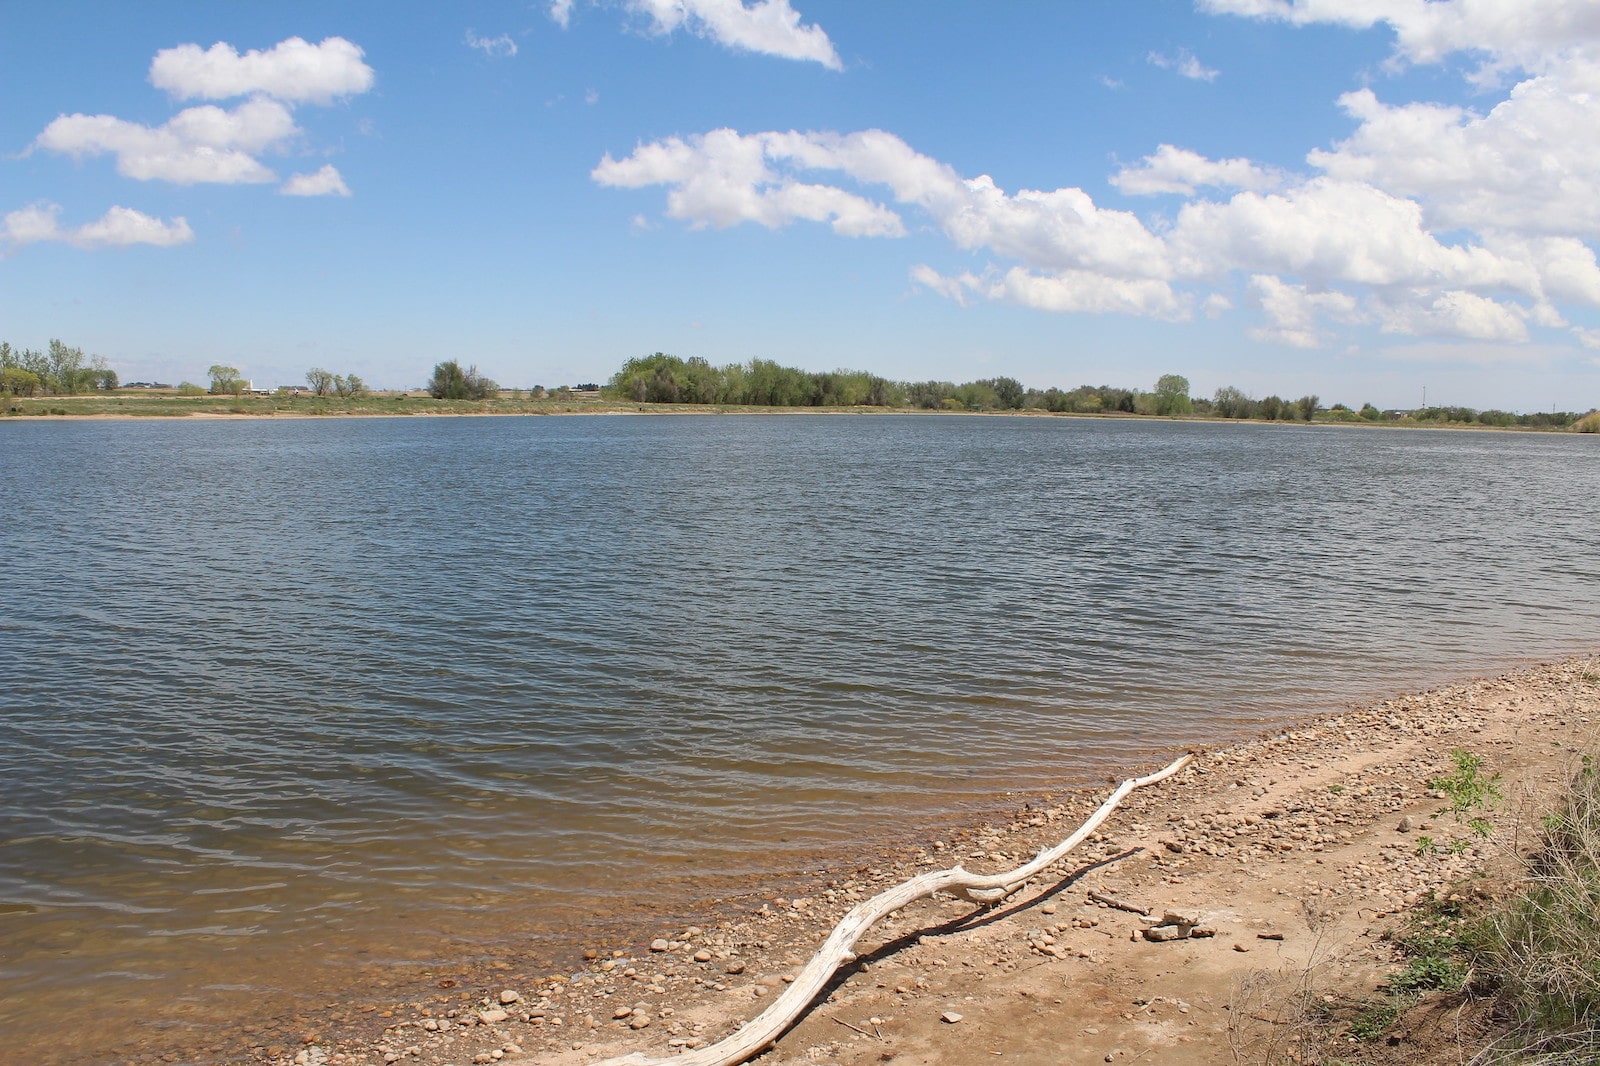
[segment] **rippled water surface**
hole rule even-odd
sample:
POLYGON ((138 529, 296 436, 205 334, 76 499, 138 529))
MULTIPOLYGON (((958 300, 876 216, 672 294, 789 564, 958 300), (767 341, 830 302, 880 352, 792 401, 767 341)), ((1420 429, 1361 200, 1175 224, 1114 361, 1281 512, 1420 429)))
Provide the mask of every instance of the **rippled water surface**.
MULTIPOLYGON (((1571 436, 1047 419, 889 416, 599 417, 0 424, 0 538, 7 564, 0 594, 0 1041, 21 1048, 43 1020, 120 1011, 176 1035, 235 993, 291 1009, 365 973, 568 937, 597 911, 625 917, 652 876, 708 897, 734 877, 791 871, 835 843, 888 836, 896 810, 924 822, 993 792, 1081 782, 1150 754, 1410 685, 1594 647, 1600 628, 1600 440, 1571 436)), ((87 1037, 72 1057, 89 1063, 112 1054, 87 1037)))

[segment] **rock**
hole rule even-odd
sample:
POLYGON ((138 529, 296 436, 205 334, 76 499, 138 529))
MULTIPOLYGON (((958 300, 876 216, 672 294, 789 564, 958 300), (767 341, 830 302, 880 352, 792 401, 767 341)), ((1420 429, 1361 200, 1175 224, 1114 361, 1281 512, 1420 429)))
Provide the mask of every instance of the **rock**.
POLYGON ((649 950, 653 952, 664 952, 670 949, 670 942, 663 938, 657 938, 650 943, 649 950))
POLYGON ((1401 833, 1409 833, 1413 828, 1414 824, 1410 816, 1403 816, 1400 820, 1397 826, 1397 831, 1401 833))
POLYGON ((478 1012, 477 1017, 481 1024, 488 1025, 494 1025, 505 1021, 509 1018, 509 1014, 504 1010, 496 1008, 490 1009, 478 1012))
POLYGON ((436 1019, 428 1018, 423 1021, 422 1026, 425 1031, 432 1032, 437 1032, 440 1028, 439 1023, 436 1019))
POLYGON ((940 1017, 941 1021, 948 1024, 956 1024, 961 1022, 964 1016, 958 1012, 952 1011, 944 1011, 940 1017))
POLYGON ((632 1016, 633 1012, 633 1008, 626 1006, 618 1006, 613 1013, 613 1019, 618 1020, 632 1016))
POLYGON ((744 962, 740 960, 734 960, 727 965, 726 969, 726 973, 733 975, 742 974, 745 970, 746 966, 744 962))
POLYGON ((641 1030, 647 1027, 651 1024, 651 1020, 648 1015, 640 1014, 636 1014, 629 1020, 629 1028, 635 1030, 641 1030))
POLYGON ((499 997, 499 1002, 503 1005, 510 1005, 519 1002, 522 998, 519 993, 513 990, 507 989, 500 992, 499 997))
POLYGON ((712 960, 712 954, 709 950, 701 949, 694 954, 695 961, 701 963, 706 963, 712 960))
POLYGON ((1187 938, 1190 931, 1188 927, 1175 925, 1159 925, 1145 929, 1143 934, 1145 939, 1154 942, 1167 942, 1187 938))

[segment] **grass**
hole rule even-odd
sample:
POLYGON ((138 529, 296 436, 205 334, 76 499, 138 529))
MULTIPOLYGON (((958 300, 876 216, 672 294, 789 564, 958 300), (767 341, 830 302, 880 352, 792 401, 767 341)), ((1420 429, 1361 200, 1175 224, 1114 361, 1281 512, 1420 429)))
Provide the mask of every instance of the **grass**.
POLYGON ((1500 1008, 1514 1022, 1512 1041, 1532 1062, 1600 1062, 1600 761, 1585 755, 1556 812, 1544 820, 1542 844, 1531 860, 1526 888, 1490 916, 1479 963, 1493 976, 1500 1008))

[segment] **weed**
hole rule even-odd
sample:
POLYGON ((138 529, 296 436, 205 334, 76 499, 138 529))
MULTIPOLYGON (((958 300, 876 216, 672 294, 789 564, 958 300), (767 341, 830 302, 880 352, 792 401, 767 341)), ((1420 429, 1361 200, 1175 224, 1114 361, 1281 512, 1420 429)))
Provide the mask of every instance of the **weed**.
POLYGON ((1347 1028, 1347 1036, 1363 1043, 1377 1040, 1403 1016, 1416 1002, 1416 996, 1390 994, 1380 999, 1370 1000, 1358 1010, 1347 1028))
POLYGON ((1500 777, 1498 773, 1486 778, 1482 773, 1484 759, 1463 749, 1456 749, 1451 753, 1455 768, 1451 773, 1429 779, 1427 783, 1429 788, 1441 791, 1452 802, 1448 810, 1459 821, 1472 812, 1495 805, 1503 798, 1499 787, 1500 777))

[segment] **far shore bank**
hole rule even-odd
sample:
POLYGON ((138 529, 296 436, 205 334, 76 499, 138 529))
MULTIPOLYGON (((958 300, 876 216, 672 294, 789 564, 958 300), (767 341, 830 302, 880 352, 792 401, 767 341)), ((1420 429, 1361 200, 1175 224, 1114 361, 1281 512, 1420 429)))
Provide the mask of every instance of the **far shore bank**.
POLYGON ((756 415, 891 415, 923 417, 1082 419, 1316 428, 1431 430, 1564 434, 1582 432, 1571 427, 1507 426, 1403 418, 1377 421, 1320 417, 1312 421, 1229 418, 1201 415, 1152 415, 1115 411, 1093 412, 1055 412, 1032 408, 1012 410, 947 410, 910 407, 789 407, 738 405, 624 403, 591 396, 570 400, 504 398, 487 401, 447 401, 416 394, 387 394, 353 400, 264 397, 184 397, 136 394, 129 396, 57 396, 12 400, 10 409, 0 415, 0 424, 17 423, 105 421, 156 422, 179 420, 224 422, 319 419, 560 417, 573 415, 690 416, 756 415))

